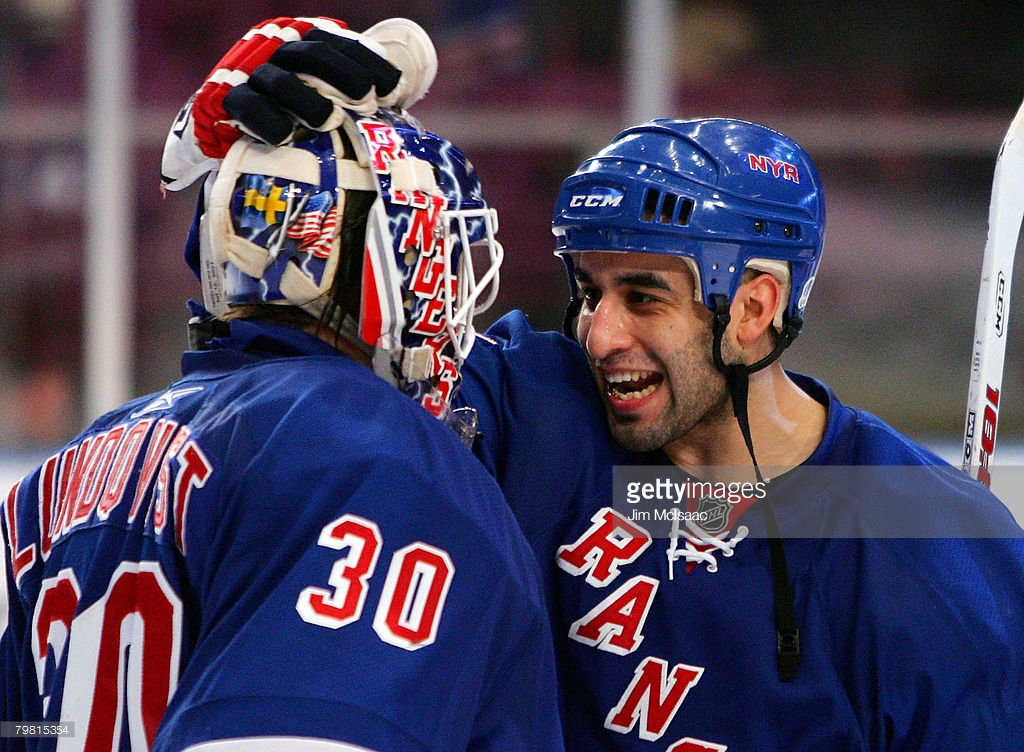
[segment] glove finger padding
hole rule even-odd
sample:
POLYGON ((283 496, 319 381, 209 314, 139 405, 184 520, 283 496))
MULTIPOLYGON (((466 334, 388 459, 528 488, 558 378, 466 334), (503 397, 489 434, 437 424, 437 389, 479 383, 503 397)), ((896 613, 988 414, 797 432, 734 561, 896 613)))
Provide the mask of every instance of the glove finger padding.
POLYGON ((305 73, 315 77, 355 100, 364 98, 373 87, 378 98, 389 94, 399 82, 402 72, 384 57, 384 50, 376 51, 369 49, 366 37, 354 38, 336 35, 314 28, 299 42, 291 42, 280 46, 270 58, 270 62, 294 73, 305 73))
MULTIPOLYGON (((300 72, 290 67, 296 57, 294 45, 309 39, 320 45, 304 53, 316 60, 334 49, 335 43, 327 40, 348 39, 350 45, 359 46, 358 35, 349 31, 343 22, 328 18, 300 18, 278 17, 253 27, 219 61, 195 96, 193 104, 194 133, 203 154, 221 159, 243 130, 256 135, 265 131, 276 132, 281 128, 276 121, 268 125, 256 120, 239 120, 224 106, 224 99, 236 87, 247 84, 255 71, 268 62, 284 47, 283 59, 291 61, 282 67, 291 72, 300 72), (240 129, 239 122, 246 128, 240 129)), ((348 81, 338 80, 342 87, 331 85, 344 95, 358 101, 366 96, 366 86, 361 78, 353 78, 348 81)), ((281 120, 271 108, 245 105, 238 109, 251 119, 265 113, 274 121, 281 120)), ((270 90, 264 85, 262 89, 255 87, 256 91, 269 98, 280 111, 286 109, 279 101, 276 90, 270 90)), ((389 65, 381 55, 367 49, 367 58, 376 56, 383 65, 389 65)), ((286 99, 295 87, 285 84, 283 91, 286 99)), ((348 69, 353 66, 346 59, 338 67, 348 69)), ((318 109, 315 105, 307 108, 304 114, 310 114, 318 109)), ((314 66, 315 62, 306 61, 301 64, 306 67, 314 66)), ((243 92, 240 98, 244 101, 250 96, 243 92)))
POLYGON ((221 101, 226 114, 246 132, 274 145, 282 144, 291 134, 295 120, 314 129, 326 130, 337 101, 351 106, 365 101, 372 91, 378 97, 390 93, 398 83, 402 73, 383 58, 354 39, 342 37, 314 28, 300 41, 283 43, 272 52, 269 61, 254 69, 247 82, 236 86, 221 101))
MULTIPOLYGON (((317 129, 330 130, 339 126, 344 119, 346 109, 364 115, 371 115, 382 107, 407 108, 422 98, 432 84, 437 72, 436 51, 428 35, 418 24, 403 18, 392 18, 378 23, 359 36, 357 45, 334 44, 335 49, 342 54, 327 69, 306 68, 306 72, 296 72, 301 79, 333 102, 334 114, 317 129), (349 77, 364 75, 367 70, 373 77, 373 86, 362 100, 355 101, 349 92, 358 90, 349 77), (387 67, 382 67, 377 51, 388 60, 387 67)), ((288 70, 296 70, 297 62, 289 61, 289 65, 288 70)))
POLYGON ((215 166, 243 132, 274 146, 288 142, 298 124, 324 132, 339 127, 348 109, 368 116, 383 106, 407 107, 423 96, 433 81, 437 66, 436 53, 427 33, 416 24, 405 19, 388 19, 377 24, 364 35, 348 30, 343 22, 325 17, 309 18, 277 17, 251 28, 220 60, 174 124, 166 142, 161 170, 164 187, 178 191, 215 166))
MULTIPOLYGON (((262 93, 264 87, 259 84, 255 72, 247 84, 242 84, 231 89, 223 99, 223 106, 230 118, 240 124, 240 129, 268 144, 279 145, 285 142, 292 134, 294 127, 294 119, 274 103, 280 98, 282 89, 291 88, 293 97, 305 93, 293 90, 300 89, 311 92, 311 90, 297 78, 277 68, 278 74, 273 74, 276 79, 286 78, 295 83, 294 87, 278 80, 271 89, 279 95, 272 100, 262 93)), ((327 112, 323 115, 324 119, 330 115, 331 107, 329 102, 314 92, 315 98, 310 97, 309 107, 315 110, 322 110, 322 103, 327 103, 327 112)), ((257 69, 257 73, 263 70, 265 75, 271 75, 265 70, 270 64, 266 64, 257 69)))

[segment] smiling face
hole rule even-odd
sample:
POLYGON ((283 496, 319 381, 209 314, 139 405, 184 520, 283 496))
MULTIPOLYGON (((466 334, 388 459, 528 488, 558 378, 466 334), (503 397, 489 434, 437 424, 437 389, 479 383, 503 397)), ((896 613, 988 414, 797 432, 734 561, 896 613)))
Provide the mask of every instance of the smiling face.
POLYGON ((682 258, 656 254, 601 252, 595 251, 574 255, 574 272, 583 302, 577 325, 577 337, 587 353, 598 386, 603 395, 612 432, 617 441, 632 451, 669 450, 673 442, 699 440, 704 433, 712 434, 721 423, 732 420, 724 376, 715 369, 712 357, 712 313, 694 298, 694 278, 682 258))

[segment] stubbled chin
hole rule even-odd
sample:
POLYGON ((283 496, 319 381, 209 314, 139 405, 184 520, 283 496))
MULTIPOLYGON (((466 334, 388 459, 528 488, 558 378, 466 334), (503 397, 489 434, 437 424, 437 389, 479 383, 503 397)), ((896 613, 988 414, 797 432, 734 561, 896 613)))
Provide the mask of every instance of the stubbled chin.
POLYGON ((637 400, 617 401, 605 394, 605 407, 610 430, 616 441, 627 449, 637 452, 645 452, 657 449, 662 445, 658 423, 665 410, 658 397, 661 390, 656 390, 651 394, 637 400))
POLYGON ((661 448, 661 438, 651 431, 649 426, 632 416, 628 420, 609 414, 609 429, 616 442, 628 450, 640 453, 652 451, 661 448))

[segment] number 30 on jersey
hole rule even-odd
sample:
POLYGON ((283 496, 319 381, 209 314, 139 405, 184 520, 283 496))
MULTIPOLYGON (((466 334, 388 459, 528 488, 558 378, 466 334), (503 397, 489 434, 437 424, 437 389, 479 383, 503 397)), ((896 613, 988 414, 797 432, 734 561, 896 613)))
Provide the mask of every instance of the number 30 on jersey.
MULTIPOLYGON (((416 650, 434 643, 446 597, 454 574, 454 566, 447 552, 422 542, 414 542, 395 552, 391 560, 373 623, 373 629, 383 642, 409 650, 416 650)), ((382 545, 382 537, 376 523, 358 516, 345 514, 324 527, 317 542, 321 546, 344 552, 332 567, 326 588, 311 586, 302 590, 296 604, 297 611, 306 622, 336 630, 361 619, 369 585, 382 545)))

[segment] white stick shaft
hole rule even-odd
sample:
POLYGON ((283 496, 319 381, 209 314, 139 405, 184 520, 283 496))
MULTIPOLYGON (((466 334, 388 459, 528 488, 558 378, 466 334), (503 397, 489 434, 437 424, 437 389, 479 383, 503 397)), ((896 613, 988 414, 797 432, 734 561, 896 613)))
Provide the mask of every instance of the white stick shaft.
POLYGON ((1013 120, 1001 146, 995 167, 989 215, 988 234, 984 253, 976 319, 964 436, 962 463, 963 470, 990 486, 990 469, 994 452, 1001 396, 1013 267, 1024 211, 1024 103, 1013 120))

